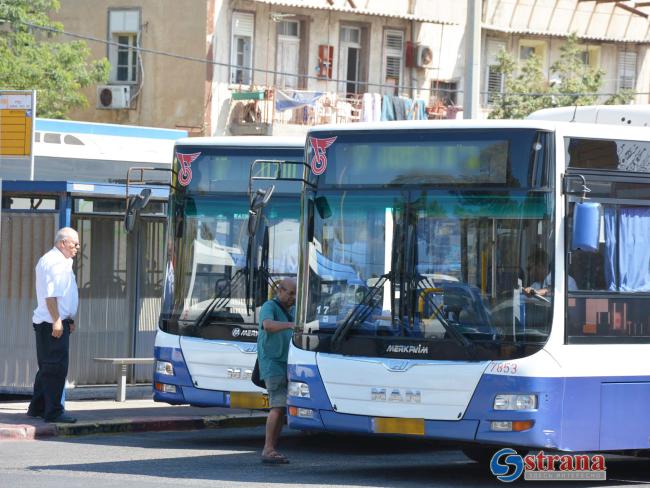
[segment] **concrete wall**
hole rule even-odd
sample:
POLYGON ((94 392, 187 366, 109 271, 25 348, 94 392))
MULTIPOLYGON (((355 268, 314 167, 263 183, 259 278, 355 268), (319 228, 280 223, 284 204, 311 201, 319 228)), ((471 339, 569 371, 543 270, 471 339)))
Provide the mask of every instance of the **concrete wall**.
MULTIPOLYGON (((142 82, 141 90, 131 109, 119 110, 97 109, 97 94, 94 86, 84 90, 90 104, 86 109, 78 110, 70 114, 70 118, 79 120, 172 128, 184 128, 202 130, 204 123, 206 68, 205 64, 191 61, 185 61, 170 57, 144 53, 141 58, 144 75, 140 74, 142 82)), ((194 0, 92 0, 61 0, 61 8, 53 18, 62 23, 67 31, 108 40, 108 8, 141 8, 141 47, 187 56, 205 59, 208 52, 206 39, 208 3, 194 0)), ((108 56, 108 46, 102 43, 87 41, 95 59, 108 56)))

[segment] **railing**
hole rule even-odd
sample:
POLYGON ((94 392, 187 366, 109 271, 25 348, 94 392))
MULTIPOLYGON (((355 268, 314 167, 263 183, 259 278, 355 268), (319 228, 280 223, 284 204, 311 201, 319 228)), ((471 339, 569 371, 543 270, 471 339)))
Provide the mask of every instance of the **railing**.
MULTIPOLYGON (((359 122, 365 120, 379 120, 383 108, 380 101, 374 110, 374 117, 364 117, 363 94, 325 92, 310 103, 289 110, 278 111, 276 107, 276 99, 277 95, 274 88, 258 88, 250 91, 233 92, 229 117, 229 126, 231 134, 255 134, 262 135, 271 133, 273 127, 290 126, 310 126, 322 124, 334 124, 354 122, 359 122)), ((424 110, 424 118, 435 119, 455 118, 461 107, 454 106, 432 95, 424 110)), ((413 112, 402 118, 410 119, 423 118, 416 116, 413 112)), ((296 92, 307 94, 316 92, 296 92)))

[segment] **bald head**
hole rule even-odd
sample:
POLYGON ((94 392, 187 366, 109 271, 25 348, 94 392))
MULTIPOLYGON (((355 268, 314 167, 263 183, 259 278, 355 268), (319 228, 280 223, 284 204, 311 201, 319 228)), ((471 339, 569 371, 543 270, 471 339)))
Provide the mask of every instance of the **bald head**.
POLYGON ((295 278, 288 277, 283 279, 278 283, 277 297, 281 304, 287 308, 289 308, 295 304, 296 292, 296 282, 295 278))
POLYGON ((55 236, 55 244, 69 238, 77 239, 78 237, 77 233, 73 228, 69 227, 65 227, 58 230, 55 236))
POLYGON ((80 245, 79 242, 78 234, 72 227, 65 227, 58 230, 55 236, 55 247, 61 251, 66 258, 74 258, 78 251, 80 245))

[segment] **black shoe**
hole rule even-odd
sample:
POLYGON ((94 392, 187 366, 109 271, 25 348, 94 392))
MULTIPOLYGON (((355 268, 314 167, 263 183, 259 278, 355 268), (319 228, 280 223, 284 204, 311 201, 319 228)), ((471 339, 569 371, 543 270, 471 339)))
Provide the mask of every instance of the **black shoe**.
POLYGON ((28 410, 26 413, 27 416, 34 418, 38 418, 43 416, 43 414, 42 413, 38 413, 34 412, 28 410))
POLYGON ((62 414, 52 419, 45 419, 45 422, 52 423, 70 423, 68 424, 76 423, 77 419, 73 417, 66 414, 62 414))

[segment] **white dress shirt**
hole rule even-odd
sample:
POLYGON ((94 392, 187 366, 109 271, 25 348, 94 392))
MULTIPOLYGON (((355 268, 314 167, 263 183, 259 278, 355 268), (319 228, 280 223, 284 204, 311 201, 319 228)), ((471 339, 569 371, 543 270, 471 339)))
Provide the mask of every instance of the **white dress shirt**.
MULTIPOLYGON (((544 288, 549 289, 551 286, 551 274, 549 273, 546 277, 541 285, 537 281, 532 283, 530 286, 536 290, 544 288)), ((568 291, 575 291, 578 289, 577 284, 574 278, 568 275, 568 291)))
POLYGON ((33 318, 33 323, 38 324, 42 322, 48 322, 53 323, 53 319, 46 305, 46 298, 56 297, 60 319, 71 319, 76 315, 78 304, 78 290, 75 276, 72 267, 73 259, 65 257, 59 249, 54 247, 40 258, 35 268, 36 278, 37 307, 34 311, 33 318))

